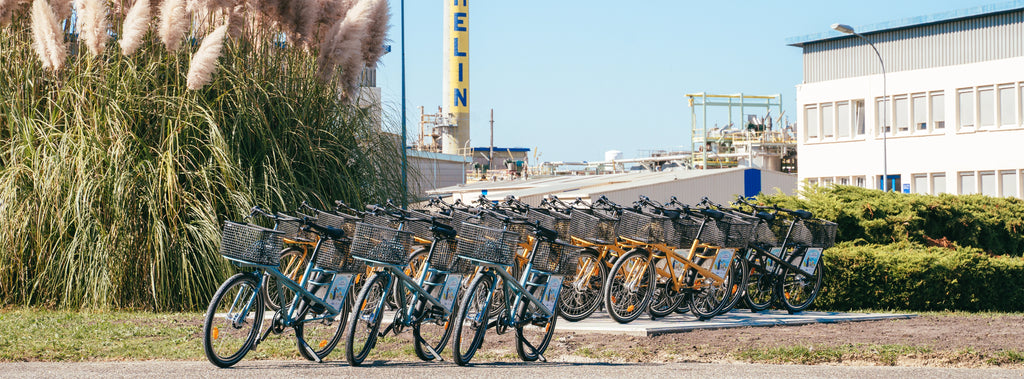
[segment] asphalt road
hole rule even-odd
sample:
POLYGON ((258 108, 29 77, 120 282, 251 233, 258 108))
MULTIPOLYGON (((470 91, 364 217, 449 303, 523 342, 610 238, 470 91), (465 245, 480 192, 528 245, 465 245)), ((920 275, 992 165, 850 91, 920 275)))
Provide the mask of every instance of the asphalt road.
POLYGON ((92 362, 80 363, 0 363, 0 377, 92 378, 101 377, 192 378, 197 377, 220 378, 256 377, 407 378, 598 378, 606 377, 629 378, 659 377, 664 378, 866 378, 972 378, 1024 378, 1024 370, 856 366, 825 366, 683 363, 659 364, 559 363, 489 363, 466 367, 459 367, 449 362, 436 363, 376 362, 366 367, 350 367, 343 362, 334 361, 320 364, 297 361, 243 361, 232 369, 220 369, 205 361, 92 362))

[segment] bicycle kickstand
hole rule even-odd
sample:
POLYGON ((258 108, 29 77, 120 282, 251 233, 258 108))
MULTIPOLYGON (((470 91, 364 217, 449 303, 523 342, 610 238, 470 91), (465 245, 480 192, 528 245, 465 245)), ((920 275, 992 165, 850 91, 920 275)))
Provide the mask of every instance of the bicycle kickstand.
POLYGON ((323 363, 321 359, 310 346, 306 343, 304 339, 298 339, 301 343, 301 348, 305 350, 310 356, 314 358, 315 362, 319 363, 323 363))
POLYGON ((440 354, 428 343, 423 339, 419 337, 417 337, 417 338, 423 347, 424 346, 433 356, 434 357, 443 362, 444 360, 440 354))
POLYGON ((545 357, 528 341, 524 338, 520 336, 517 335, 517 339, 518 337, 533 353, 537 354, 538 357, 541 362, 547 362, 545 357))

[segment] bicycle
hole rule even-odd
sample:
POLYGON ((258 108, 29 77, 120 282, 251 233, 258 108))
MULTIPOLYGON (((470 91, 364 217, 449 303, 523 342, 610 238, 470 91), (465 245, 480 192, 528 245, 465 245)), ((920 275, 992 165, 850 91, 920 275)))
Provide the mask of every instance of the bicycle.
POLYGON ((482 344, 487 329, 494 327, 497 333, 504 333, 510 327, 515 329, 517 355, 524 361, 546 361, 543 355, 551 341, 559 313, 558 302, 562 281, 565 276, 575 274, 578 252, 576 247, 557 240, 555 231, 539 225, 516 219, 487 210, 482 210, 502 220, 508 225, 521 225, 533 229, 533 245, 523 272, 519 278, 514 278, 507 269, 515 264, 515 249, 519 242, 518 234, 505 229, 498 229, 470 224, 462 225, 466 233, 460 234, 457 255, 472 262, 479 267, 477 274, 463 297, 455 315, 453 349, 454 362, 463 367, 468 364, 482 344), (490 307, 496 294, 504 297, 506 307, 496 320, 490 321, 490 307), (495 291, 499 283, 504 291, 495 291))
POLYGON ((575 276, 563 282, 563 288, 560 296, 562 317, 571 322, 580 321, 590 316, 602 306, 604 285, 607 280, 608 273, 618 257, 628 253, 623 247, 616 243, 617 239, 616 230, 619 220, 616 211, 606 205, 607 199, 602 196, 593 203, 589 203, 577 198, 572 205, 566 204, 555 197, 551 202, 561 207, 570 208, 570 243, 583 248, 579 256, 578 268, 575 276))
MULTIPOLYGON (((213 296, 204 319, 203 332, 204 352, 210 362, 221 368, 233 366, 272 333, 279 334, 289 327, 293 328, 300 354, 307 359, 320 362, 333 350, 340 338, 347 307, 348 292, 353 282, 351 273, 360 270, 359 263, 351 260, 347 251, 335 246, 329 255, 324 245, 346 240, 344 230, 315 224, 306 219, 303 226, 320 236, 300 281, 294 281, 279 270, 283 232, 269 229, 251 224, 226 221, 223 228, 220 254, 237 266, 251 270, 234 275, 224 282, 213 296), (278 289, 280 304, 290 304, 275 311, 270 326, 259 336, 265 316, 265 297, 262 286, 266 275, 274 276, 278 289), (283 287, 294 293, 292 301, 286 301, 283 287), (311 346, 309 341, 313 341, 316 347, 311 346)), ((254 206, 246 220, 258 215, 277 221, 277 216, 254 206)))
POLYGON ((626 323, 634 320, 646 310, 652 318, 663 317, 676 310, 684 300, 688 300, 690 311, 700 320, 706 320, 718 314, 727 303, 735 283, 744 279, 732 275, 734 265, 743 264, 735 252, 735 247, 745 247, 754 226, 720 211, 705 208, 693 213, 687 208, 679 210, 669 209, 642 196, 632 210, 623 209, 618 230, 619 237, 634 248, 618 259, 609 276, 604 296, 610 314, 617 322, 626 323), (643 211, 644 207, 652 208, 663 215, 643 211), (697 215, 701 217, 699 223, 691 217, 697 215), (689 242, 690 248, 677 248, 689 242))
POLYGON ((395 209, 391 211, 369 205, 370 212, 387 214, 399 222, 398 229, 363 223, 357 224, 352 251, 353 256, 380 270, 368 278, 354 303, 356 311, 351 313, 345 332, 346 346, 346 359, 351 366, 361 365, 375 345, 378 338, 392 332, 399 333, 406 327, 412 327, 416 355, 424 361, 443 360, 440 354, 450 337, 451 326, 449 320, 462 283, 462 273, 455 272, 457 268, 455 251, 452 246, 457 234, 455 229, 437 221, 435 217, 417 217, 420 213, 395 209), (413 278, 407 272, 410 255, 409 247, 413 239, 422 237, 424 233, 431 233, 430 247, 420 269, 413 278), (394 318, 384 331, 378 333, 385 311, 385 304, 391 291, 408 291, 407 295, 393 297, 398 303, 394 318))
POLYGON ((804 210, 791 210, 776 206, 768 207, 755 205, 741 197, 736 204, 750 207, 754 215, 762 220, 757 229, 755 241, 751 245, 746 257, 750 264, 750 281, 744 290, 744 303, 754 312, 766 310, 778 301, 790 313, 800 312, 811 306, 820 292, 826 271, 822 252, 833 245, 837 227, 836 223, 814 218, 811 212, 804 210), (784 220, 779 217, 780 212, 789 215, 793 220, 784 220))

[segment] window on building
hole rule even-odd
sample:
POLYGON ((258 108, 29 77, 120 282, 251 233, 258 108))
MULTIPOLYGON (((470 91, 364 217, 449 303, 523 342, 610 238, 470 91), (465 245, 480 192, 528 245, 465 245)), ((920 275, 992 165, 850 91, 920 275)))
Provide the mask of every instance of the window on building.
POLYGON ((1016 172, 1011 170, 1006 171, 1000 171, 1001 193, 1000 195, 1004 197, 1018 197, 1017 185, 1016 172))
POLYGON ((958 91, 958 100, 957 102, 959 118, 959 128, 967 128, 974 127, 975 124, 974 119, 974 96, 973 89, 962 89, 958 91))
POLYGON ((985 171, 978 173, 979 177, 980 187, 980 193, 987 196, 998 196, 997 189, 996 176, 994 171, 985 171))
POLYGON ((959 194, 965 195, 966 194, 973 194, 977 193, 976 187, 976 183, 975 174, 972 172, 960 172, 959 175, 959 194))
POLYGON ((913 124, 915 130, 927 130, 927 114, 928 116, 926 97, 922 94, 916 95, 912 98, 913 116, 913 124))
POLYGON ((978 106, 979 124, 980 127, 990 127, 995 126, 996 122, 995 93, 993 87, 989 86, 985 87, 980 87, 978 90, 979 108, 978 106))
MULTIPOLYGON (((1020 116, 1021 114, 1020 120, 1020 124, 1024 125, 1024 83, 1020 83, 1020 89, 1018 98, 1019 102, 1020 116)), ((1024 194, 1022 194, 1022 197, 1024 197, 1024 194)))
POLYGON ((850 136, 851 130, 851 116, 849 102, 838 102, 836 108, 836 135, 840 138, 846 138, 850 136))
POLYGON ((931 93, 931 118, 934 129, 943 129, 945 124, 944 94, 940 91, 931 93))
POLYGON ((808 186, 814 186, 818 184, 818 182, 817 178, 808 178, 807 181, 808 186))
POLYGON ((883 126, 886 133, 890 132, 892 114, 886 108, 887 104, 883 98, 877 98, 876 101, 876 132, 881 135, 883 126))
POLYGON ((895 114, 895 123, 898 132, 905 132, 909 131, 909 102, 907 96, 899 96, 894 98, 895 114))
POLYGON ((821 185, 827 187, 831 186, 833 183, 833 178, 829 177, 825 178, 822 178, 821 181, 821 185))
POLYGON ((850 178, 848 177, 838 177, 837 180, 837 184, 842 185, 849 185, 850 183, 850 178))
POLYGON ((915 174, 912 179, 913 193, 920 194, 928 194, 928 178, 926 174, 915 174))
POLYGON ((855 186, 863 188, 867 187, 866 186, 866 177, 862 176, 859 176, 854 178, 855 186))
POLYGON ((807 138, 818 138, 818 111, 816 106, 808 106, 805 110, 805 126, 806 134, 807 138))
POLYGON ((946 177, 944 173, 935 173, 931 175, 931 182, 932 194, 937 194, 947 193, 946 188, 946 177))
POLYGON ((1012 126, 1017 124, 1016 113, 1016 109, 1015 105, 1017 102, 1015 98, 1015 88, 1011 83, 1006 85, 1001 85, 998 92, 999 100, 999 125, 1004 126, 1012 126))
POLYGON ((822 134, 823 138, 830 138, 834 137, 834 115, 833 108, 832 104, 822 104, 820 108, 822 124, 822 134))
MULTIPOLYGON (((865 108, 863 100, 855 100, 854 103, 854 123, 856 126, 856 135, 860 136, 865 134, 865 108)), ((1021 89, 1024 90, 1024 87, 1021 89)))

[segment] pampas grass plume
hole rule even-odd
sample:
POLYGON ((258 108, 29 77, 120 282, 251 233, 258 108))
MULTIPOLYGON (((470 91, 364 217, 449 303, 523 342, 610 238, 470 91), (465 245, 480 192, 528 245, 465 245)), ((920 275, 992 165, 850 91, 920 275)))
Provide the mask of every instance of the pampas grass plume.
POLYGON ((91 53, 97 56, 101 54, 106 42, 107 37, 106 4, 104 0, 82 0, 84 9, 83 20, 81 26, 81 36, 91 53))
POLYGON ((217 28, 212 32, 206 36, 190 62, 189 70, 187 78, 187 88, 191 90, 198 90, 210 82, 217 67, 217 62, 221 54, 224 39, 229 25, 225 24, 217 28))
POLYGON ((44 0, 35 0, 32 7, 31 21, 32 23, 33 45, 36 52, 42 62, 44 68, 56 71, 60 69, 66 56, 66 52, 61 41, 62 34, 51 6, 44 0))
POLYGON ((130 9, 125 19, 123 29, 123 37, 119 42, 123 54, 126 56, 132 55, 139 47, 146 32, 148 31, 150 23, 150 5, 149 0, 137 0, 130 9))
POLYGON ((367 65, 375 65, 376 63, 384 53, 383 43, 385 43, 390 18, 388 4, 386 0, 366 0, 373 2, 370 17, 367 21, 366 34, 365 39, 362 44, 363 50, 363 58, 367 65))
POLYGON ((160 18, 159 35, 168 51, 176 51, 180 46, 189 25, 190 20, 187 13, 185 0, 164 0, 160 12, 160 18))

